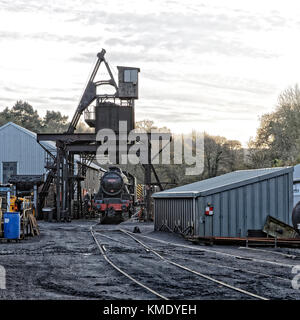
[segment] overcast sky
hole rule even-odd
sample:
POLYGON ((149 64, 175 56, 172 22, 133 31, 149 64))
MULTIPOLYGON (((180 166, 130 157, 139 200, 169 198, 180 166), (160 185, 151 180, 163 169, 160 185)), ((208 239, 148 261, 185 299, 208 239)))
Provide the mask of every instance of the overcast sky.
POLYGON ((167 126, 175 132, 189 132, 192 128, 215 135, 222 135, 230 139, 238 139, 245 145, 250 136, 254 136, 259 123, 259 116, 274 109, 280 92, 299 82, 300 44, 300 1, 237 0, 177 1, 170 0, 136 1, 45 0, 0 0, 0 110, 7 106, 11 107, 19 98, 28 102, 42 115, 48 110, 58 110, 71 117, 74 113, 97 54, 103 48, 107 50, 106 57, 111 66, 126 65, 140 68, 140 98, 136 103, 136 120, 151 119, 159 126, 167 126))

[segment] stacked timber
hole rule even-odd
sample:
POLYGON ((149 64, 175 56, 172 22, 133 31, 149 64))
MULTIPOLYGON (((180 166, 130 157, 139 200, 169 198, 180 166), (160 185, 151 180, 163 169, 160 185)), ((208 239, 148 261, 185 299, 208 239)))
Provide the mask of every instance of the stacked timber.
POLYGON ((39 228, 35 217, 34 216, 31 209, 26 209, 28 210, 24 210, 24 212, 21 216, 21 238, 24 239, 25 237, 32 236, 39 236, 40 234, 39 228))

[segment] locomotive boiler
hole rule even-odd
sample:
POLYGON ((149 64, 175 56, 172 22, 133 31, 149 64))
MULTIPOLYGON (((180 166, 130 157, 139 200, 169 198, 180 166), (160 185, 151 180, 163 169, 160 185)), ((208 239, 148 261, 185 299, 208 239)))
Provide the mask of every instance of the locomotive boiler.
POLYGON ((105 172, 100 181, 100 187, 92 202, 93 209, 95 212, 100 214, 100 223, 119 223, 130 218, 134 211, 135 195, 135 177, 126 171, 122 171, 119 167, 111 166, 107 172, 105 172))

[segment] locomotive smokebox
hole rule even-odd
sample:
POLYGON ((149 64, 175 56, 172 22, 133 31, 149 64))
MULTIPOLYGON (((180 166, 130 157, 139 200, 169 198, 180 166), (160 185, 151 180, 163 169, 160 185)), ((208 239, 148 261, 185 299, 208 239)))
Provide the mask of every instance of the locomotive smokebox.
POLYGON ((115 171, 108 171, 110 172, 106 172, 102 178, 101 184, 103 192, 108 195, 110 196, 114 196, 120 193, 121 193, 122 189, 124 185, 124 182, 122 177, 121 174, 115 171))
POLYGON ((95 110, 96 114, 96 118, 95 125, 96 133, 102 129, 110 129, 117 133, 119 132, 119 122, 124 120, 127 124, 127 133, 134 129, 134 107, 130 106, 125 106, 119 105, 112 103, 107 102, 105 103, 100 103, 96 106, 95 110))

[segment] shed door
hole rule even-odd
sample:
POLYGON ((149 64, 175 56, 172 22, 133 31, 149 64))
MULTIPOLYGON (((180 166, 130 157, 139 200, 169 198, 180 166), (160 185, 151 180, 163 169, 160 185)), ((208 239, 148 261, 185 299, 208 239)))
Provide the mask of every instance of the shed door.
POLYGON ((17 162, 3 162, 3 182, 4 184, 8 183, 9 178, 13 175, 16 175, 17 173, 17 162))

